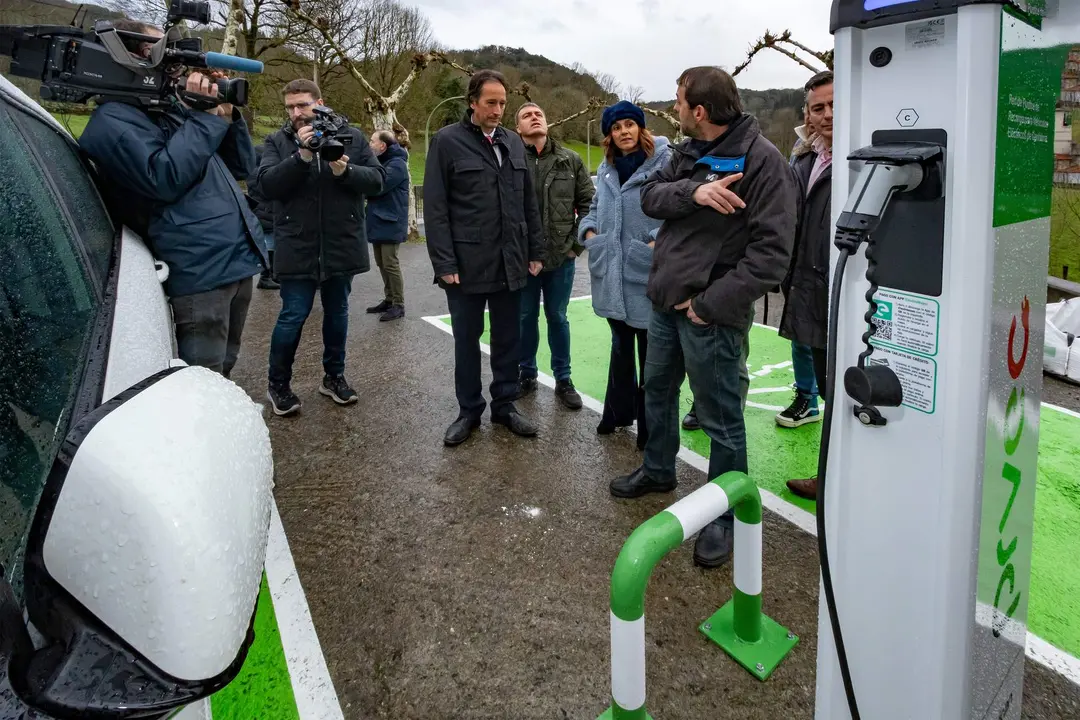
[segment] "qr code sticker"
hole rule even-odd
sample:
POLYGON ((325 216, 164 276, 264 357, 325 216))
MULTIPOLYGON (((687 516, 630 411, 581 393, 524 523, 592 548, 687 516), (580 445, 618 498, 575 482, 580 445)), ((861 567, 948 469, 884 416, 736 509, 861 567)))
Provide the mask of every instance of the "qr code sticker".
POLYGON ((892 340, 893 322, 876 317, 872 317, 871 320, 875 328, 873 335, 876 339, 888 341, 892 340))

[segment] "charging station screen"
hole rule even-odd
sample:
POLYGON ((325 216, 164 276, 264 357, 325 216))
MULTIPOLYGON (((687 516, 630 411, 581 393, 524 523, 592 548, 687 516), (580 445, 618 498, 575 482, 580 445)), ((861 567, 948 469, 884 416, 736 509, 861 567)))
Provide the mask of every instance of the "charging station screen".
POLYGON ((887 7, 904 4, 908 4, 913 2, 917 2, 919 0, 865 0, 864 5, 864 10, 876 10, 887 7))

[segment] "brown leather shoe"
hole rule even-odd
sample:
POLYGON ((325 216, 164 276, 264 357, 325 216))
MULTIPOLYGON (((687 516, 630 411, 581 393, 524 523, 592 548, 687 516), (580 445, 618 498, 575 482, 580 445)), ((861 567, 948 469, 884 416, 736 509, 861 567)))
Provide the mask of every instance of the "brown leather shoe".
POLYGON ((816 500, 817 488, 817 478, 814 477, 806 479, 798 479, 786 481, 787 486, 792 493, 799 497, 810 500, 816 500))

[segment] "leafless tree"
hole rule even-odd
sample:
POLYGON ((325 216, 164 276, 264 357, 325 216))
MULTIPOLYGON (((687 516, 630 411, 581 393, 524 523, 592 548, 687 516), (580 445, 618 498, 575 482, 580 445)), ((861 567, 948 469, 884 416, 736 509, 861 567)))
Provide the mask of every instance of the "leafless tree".
POLYGON ((598 72, 591 75, 593 77, 604 92, 611 95, 618 96, 622 94, 622 86, 611 73, 598 72))
POLYGON ((643 99, 644 93, 644 88, 639 86, 632 85, 628 85, 622 95, 623 99, 635 104, 640 104, 643 99))

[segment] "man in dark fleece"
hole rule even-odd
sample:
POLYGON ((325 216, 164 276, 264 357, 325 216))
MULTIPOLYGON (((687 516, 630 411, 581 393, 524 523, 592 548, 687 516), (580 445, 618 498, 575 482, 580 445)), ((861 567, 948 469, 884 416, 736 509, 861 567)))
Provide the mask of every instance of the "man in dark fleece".
MULTIPOLYGON (((641 192, 643 212, 664 221, 657 236, 647 293, 654 305, 645 368, 645 409, 649 432, 642 466, 629 475, 613 479, 609 490, 615 497, 636 498, 650 492, 671 492, 676 486, 676 456, 680 448, 678 404, 683 377, 688 374, 700 424, 711 440, 709 479, 731 471, 747 472, 746 442, 740 395, 740 368, 742 349, 756 300, 785 279, 796 228, 797 200, 795 181, 785 158, 762 134, 756 118, 743 112, 734 78, 720 68, 698 67, 686 70, 678 80, 677 105, 682 131, 690 138, 676 148, 670 162, 645 183, 641 192), (742 202, 729 214, 723 178, 742 202)), ((706 568, 725 565, 733 550, 734 518, 730 511, 701 530, 695 545, 694 562, 706 568)))

